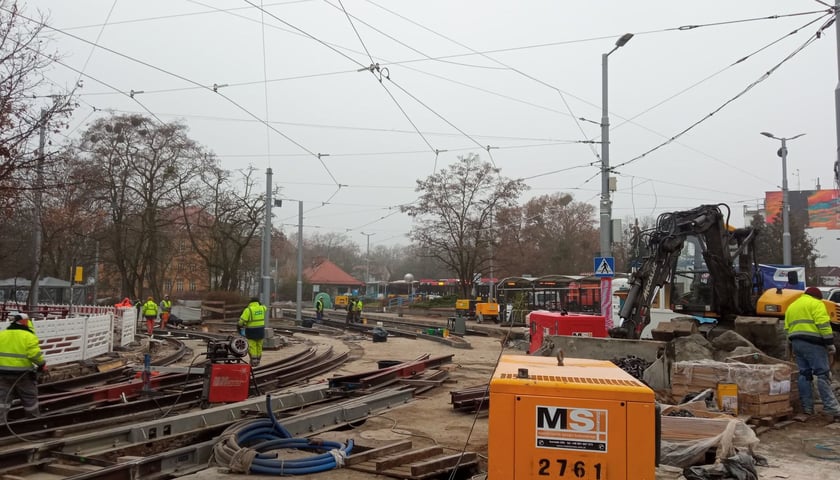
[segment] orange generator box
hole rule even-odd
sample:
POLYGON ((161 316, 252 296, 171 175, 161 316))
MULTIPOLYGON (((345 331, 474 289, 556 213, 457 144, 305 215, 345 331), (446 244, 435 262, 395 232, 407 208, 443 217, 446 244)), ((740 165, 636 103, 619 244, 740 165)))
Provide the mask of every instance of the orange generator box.
POLYGON ((211 403, 236 402, 247 400, 249 395, 251 367, 247 364, 238 363, 234 364, 213 364, 209 365, 209 375, 205 375, 206 399, 211 403))
POLYGON ((535 352, 542 344, 544 337, 551 335, 582 336, 604 338, 608 336, 604 316, 598 315, 574 314, 564 314, 560 312, 537 310, 529 313, 528 318, 530 333, 529 353, 535 352))
POLYGON ((659 415, 653 391, 648 387, 609 361, 568 358, 560 361, 556 358, 515 355, 506 355, 501 358, 490 384, 488 464, 487 480, 566 479, 595 480, 654 480, 659 450, 659 415))

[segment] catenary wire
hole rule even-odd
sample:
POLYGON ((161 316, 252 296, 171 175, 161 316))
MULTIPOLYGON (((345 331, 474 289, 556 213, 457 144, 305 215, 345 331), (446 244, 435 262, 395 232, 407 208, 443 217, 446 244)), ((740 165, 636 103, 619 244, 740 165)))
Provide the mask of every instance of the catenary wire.
MULTIPOLYGON (((114 0, 103 24, 101 24, 100 29, 98 33, 94 42, 98 44, 104 31, 110 20, 112 14, 116 6, 118 0, 114 0)), ((86 71, 88 65, 95 51, 95 47, 91 47, 91 49, 81 69, 82 72, 86 71)), ((81 73, 77 79, 77 86, 82 78, 81 73)))
MULTIPOLYGON (((641 33, 650 33, 672 31, 681 31, 705 27, 727 25, 738 23, 752 22, 760 20, 773 20, 785 17, 790 17, 823 13, 822 17, 807 23, 806 26, 817 21, 821 18, 824 18, 826 14, 824 10, 800 12, 791 14, 756 17, 744 19, 683 26, 646 32, 641 33)), ((566 103, 564 94, 569 95, 578 100, 594 106, 594 104, 576 96, 567 93, 557 87, 547 83, 520 70, 510 66, 484 54, 475 52, 484 57, 508 68, 521 75, 558 92, 566 103)), ((472 50, 471 48, 447 36, 433 30, 415 21, 389 9, 383 7, 372 0, 366 0, 371 4, 418 27, 467 49, 472 50)), ((726 165, 731 166, 725 162, 712 156, 704 154, 726 165)), ((597 158, 598 156, 593 143, 590 147, 597 158)), ((572 116, 577 124, 579 118, 572 114, 572 116)), ((653 132, 658 135, 666 138, 668 137, 658 132, 653 132)), ((623 123, 629 122, 638 125, 630 119, 623 123)), ((582 126, 578 123, 578 127, 582 132, 582 126)), ((753 172, 749 172, 750 175, 755 176, 753 172)), ((647 130, 653 131, 653 130, 643 127, 647 130)))
MULTIPOLYGON (((470 51, 480 55, 484 58, 521 75, 526 75, 522 72, 486 54, 480 54, 474 49, 448 36, 444 35, 402 15, 383 7, 372 0, 367 0, 367 2, 381 9, 429 32, 470 51)), ((571 107, 565 99, 564 92, 560 89, 535 78, 529 76, 529 78, 553 89, 559 93, 563 102, 567 109, 569 114, 575 121, 584 138, 586 137, 585 133, 577 117, 571 109, 571 107)), ((600 158, 598 154, 595 150, 594 145, 589 146, 596 158, 600 158)), ((494 167, 496 166, 488 146, 487 150, 494 167)))
MULTIPOLYGON (((683 30, 687 28, 681 27, 676 27, 678 28, 666 29, 661 31, 674 30, 683 30)), ((791 16, 803 14, 817 13, 819 12, 803 12, 805 13, 786 15, 782 15, 785 16, 791 16)), ((761 17, 764 18, 773 18, 773 19, 783 17, 776 15, 778 16, 766 17, 761 17)), ((713 156, 709 156, 709 157, 718 161, 722 162, 722 160, 717 159, 714 157, 713 156)), ((488 152, 490 155, 492 161, 492 153, 491 153, 488 148, 488 152)), ((724 22, 727 23, 737 23, 734 21, 730 22, 724 22)), ((716 25, 720 23, 715 23, 713 24, 708 24, 711 25, 716 25)), ((438 150, 436 149, 432 149, 436 152, 438 152, 438 150)), ((594 146, 589 147, 593 149, 594 152, 594 146)), ((565 101, 565 97, 563 97, 564 103, 565 101)), ((193 87, 196 88, 203 88, 201 87, 193 87)), ((622 124, 626 123, 627 122, 623 122, 622 124)), ((706 154, 707 156, 709 155, 707 154, 706 154)), ((726 163, 724 162, 723 162, 724 164, 726 163)), ((197 3, 199 2, 194 2, 197 3)), ((258 83, 260 82, 255 82, 258 83)), ((428 145, 428 140, 427 143, 428 145)), ((597 152, 596 155, 597 157, 597 152)))
MULTIPOLYGON (((251 7, 234 7, 226 9, 216 9, 205 11, 181 13, 140 18, 111 22, 110 25, 122 25, 171 19, 203 15, 215 13, 222 11, 226 12, 230 12, 238 10, 249 10, 251 7)), ((66 31, 101 27, 103 24, 88 24, 86 25, 81 25, 65 27, 61 27, 66 31)), ((282 2, 276 2, 266 5, 266 7, 278 6, 299 3, 309 2, 314 0, 293 0, 282 2)))
MULTIPOLYGON (((814 42, 819 36, 815 33, 783 59, 772 67, 760 77, 748 85, 741 91, 734 96, 728 99, 722 104, 672 137, 652 148, 626 161, 620 163, 611 168, 611 170, 625 166, 635 162, 671 143, 722 110, 727 106, 740 98, 759 84, 768 78, 778 69, 814 42)), ((817 32, 821 32, 824 27, 821 27, 817 32)))
MULTIPOLYGON (((159 72, 176 78, 214 93, 227 101, 243 112, 257 120, 269 126, 270 129, 294 145, 310 154, 313 157, 317 158, 327 173, 336 184, 339 183, 319 155, 314 152, 273 126, 265 121, 237 102, 223 93, 212 87, 205 86, 184 76, 170 71, 123 53, 117 51, 105 46, 96 44, 79 36, 37 21, 31 18, 18 13, 20 17, 30 22, 40 24, 51 30, 75 39, 84 43, 89 44, 125 59, 152 69, 159 72)), ((78 69, 73 68, 63 63, 59 63, 67 68, 78 72, 78 69)), ((130 97, 139 103, 134 94, 133 90, 130 97)), ((0 6, 0 10, 9 11, 7 7, 0 6)), ((120 91, 112 86, 99 81, 108 87, 120 91)), ((244 1, 252 3, 247 0, 244 1)))

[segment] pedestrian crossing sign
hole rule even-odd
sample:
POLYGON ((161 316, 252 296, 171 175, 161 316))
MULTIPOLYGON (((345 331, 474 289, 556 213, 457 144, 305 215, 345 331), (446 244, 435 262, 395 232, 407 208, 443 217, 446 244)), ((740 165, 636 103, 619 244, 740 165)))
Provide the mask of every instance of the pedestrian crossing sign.
POLYGON ((594 273, 596 277, 615 277, 614 257, 594 257, 594 273))

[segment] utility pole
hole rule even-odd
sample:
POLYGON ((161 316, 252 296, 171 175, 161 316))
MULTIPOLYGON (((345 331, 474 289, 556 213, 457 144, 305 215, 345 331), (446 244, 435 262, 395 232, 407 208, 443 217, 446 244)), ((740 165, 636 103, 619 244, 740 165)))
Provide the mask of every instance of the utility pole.
POLYGON ((768 132, 760 132, 760 134, 769 138, 775 139, 781 141, 781 147, 777 152, 778 156, 782 158, 782 206, 783 234, 782 238, 783 254, 783 264, 787 266, 792 265, 792 249, 791 236, 789 226, 789 212, 790 208, 788 183, 787 176, 787 155, 788 151, 786 146, 787 141, 796 139, 806 134, 805 133, 799 134, 792 137, 777 137, 768 132))
POLYGON ((41 108, 39 123, 39 142, 36 165, 35 211, 34 233, 33 244, 34 249, 33 272, 30 286, 29 301, 30 312, 35 312, 39 301, 39 280, 41 264, 43 231, 42 228, 42 197, 44 169, 44 163, 46 136, 47 110, 41 108))
POLYGON ((835 180, 835 186, 840 185, 840 21, 838 21, 837 15, 840 10, 840 0, 836 0, 834 8, 835 20, 834 18, 835 29, 836 51, 838 74, 838 83, 835 88, 835 122, 836 140, 837 144, 836 149, 836 158, 834 166, 835 180))
MULTIPOLYGON (((261 284, 260 291, 261 303, 267 307, 270 313, 270 303, 271 305, 270 294, 271 290, 270 285, 271 280, 270 271, 271 242, 272 224, 271 220, 273 203, 272 198, 272 177, 273 173, 271 168, 267 168, 266 173, 265 215, 264 228, 261 253, 261 284)), ((270 315, 266 315, 265 323, 265 327, 269 327, 269 319, 270 315)))
POLYGON ((96 241, 94 265, 93 267, 94 273, 93 298, 94 305, 96 305, 97 300, 98 296, 98 275, 99 271, 98 267, 99 259, 99 240, 96 241))
POLYGON ((600 252, 602 257, 611 257, 611 236, 612 227, 611 223, 612 205, 609 187, 610 159, 609 123, 608 102, 608 56, 624 45, 633 37, 633 33, 626 33, 617 40, 613 49, 606 53, 602 54, 602 107, 601 130, 601 187, 600 214, 600 252))
POLYGON ((298 201, 299 208, 298 211, 298 234, 297 257, 297 276, 296 301, 297 305, 296 312, 296 321, 301 322, 302 320, 302 298, 303 282, 302 278, 303 264, 303 201, 298 201))
POLYGON ((367 285, 370 281, 370 237, 376 234, 374 233, 370 233, 360 232, 361 234, 366 236, 367 238, 366 264, 366 275, 365 280, 366 288, 367 290, 367 285))

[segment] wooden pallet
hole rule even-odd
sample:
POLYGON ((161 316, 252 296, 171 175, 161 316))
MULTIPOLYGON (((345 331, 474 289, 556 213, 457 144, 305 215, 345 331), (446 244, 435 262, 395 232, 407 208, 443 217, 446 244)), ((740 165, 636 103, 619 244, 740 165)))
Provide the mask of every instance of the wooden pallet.
POLYGON ((774 427, 780 423, 792 421, 794 417, 792 410, 788 410, 787 412, 767 416, 751 418, 748 423, 759 427, 774 427))
POLYGON ((428 479, 443 476, 449 476, 456 468, 460 471, 469 472, 475 470, 478 463, 478 455, 474 452, 468 452, 452 454, 444 454, 443 447, 437 446, 414 449, 410 440, 406 440, 381 447, 366 449, 357 446, 360 451, 349 456, 345 462, 346 467, 358 471, 403 479, 413 480, 428 479))

